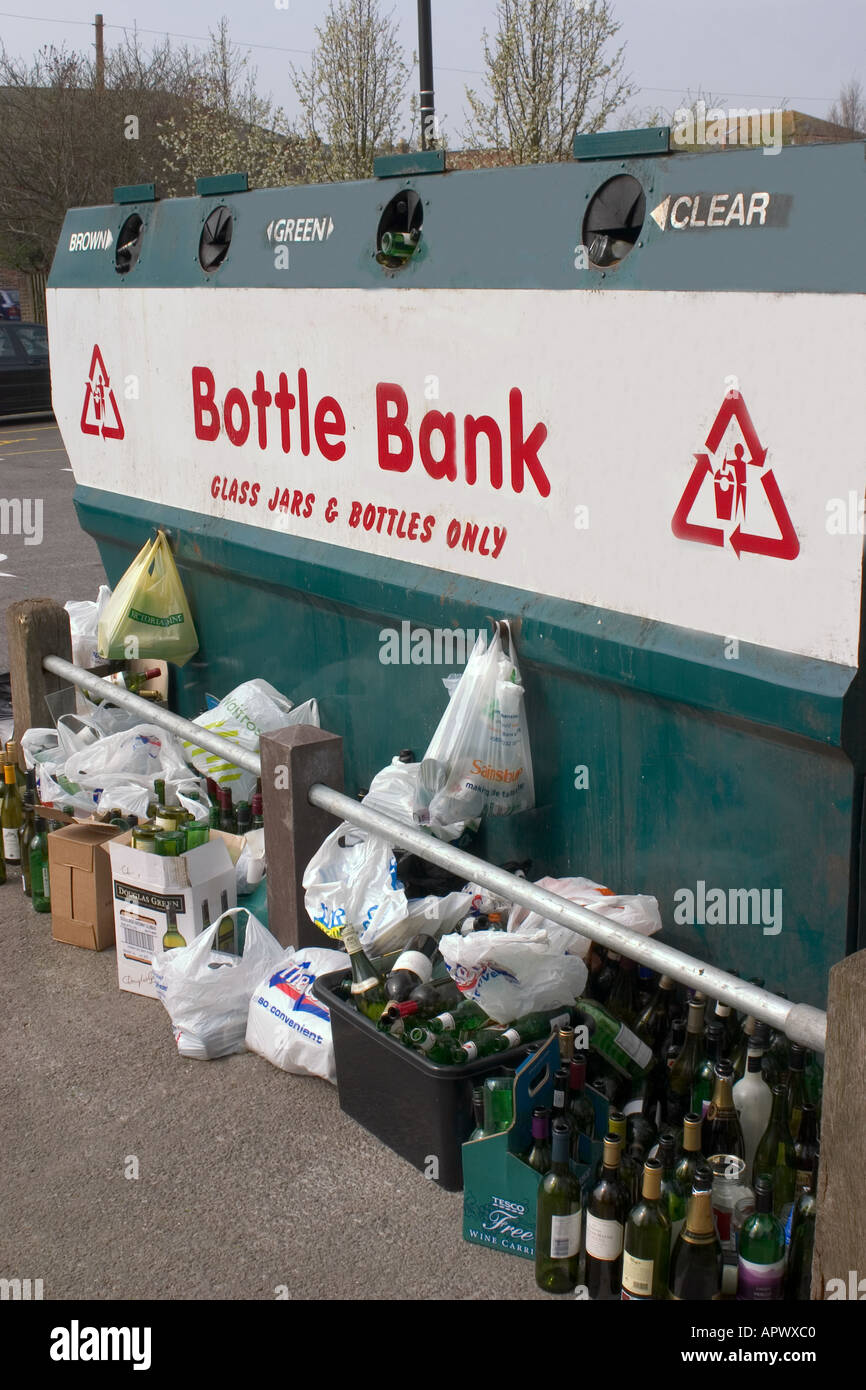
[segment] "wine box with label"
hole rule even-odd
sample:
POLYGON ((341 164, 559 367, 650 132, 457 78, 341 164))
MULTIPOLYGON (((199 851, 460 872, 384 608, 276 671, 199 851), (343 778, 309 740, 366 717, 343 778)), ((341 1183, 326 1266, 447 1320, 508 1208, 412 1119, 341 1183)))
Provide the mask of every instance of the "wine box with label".
POLYGON ((104 846, 110 860, 119 988, 126 991, 155 999, 159 996, 153 981, 152 962, 155 954, 162 949, 164 936, 172 923, 175 931, 187 945, 210 923, 214 922, 223 910, 237 906, 235 863, 243 843, 242 838, 211 830, 208 842, 177 857, 164 857, 132 848, 132 832, 125 832, 104 846))
MULTIPOLYGON (((525 1163, 523 1157, 531 1147, 531 1117, 534 1106, 552 1106, 555 1073, 560 1064, 559 1041, 554 1034, 545 1044, 517 1067, 514 1078, 513 1121, 506 1131, 471 1140, 463 1145, 464 1198, 463 1219, 463 1240, 534 1261, 537 1197, 542 1175, 525 1163)), ((572 1170, 585 1187, 603 1151, 603 1142, 581 1136, 578 1162, 571 1161, 572 1170)), ((595 1110, 596 1134, 606 1134, 609 1108, 606 1098, 587 1086, 585 1091, 595 1110)))
POLYGON ((335 991, 348 973, 344 971, 320 976, 313 987, 315 996, 330 1012, 340 1109, 438 1185, 449 1191, 459 1191, 463 1184, 461 1152, 473 1126, 472 1091, 489 1075, 515 1066, 526 1056, 526 1045, 460 1065, 437 1064, 381 1031, 335 991))

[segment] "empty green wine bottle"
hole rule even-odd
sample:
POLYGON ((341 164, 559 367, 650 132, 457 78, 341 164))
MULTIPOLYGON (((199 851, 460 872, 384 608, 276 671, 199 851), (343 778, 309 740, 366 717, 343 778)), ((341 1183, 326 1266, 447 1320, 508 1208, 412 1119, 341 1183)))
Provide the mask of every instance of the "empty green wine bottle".
POLYGON ((429 1019, 427 1025, 430 1031, 437 1034, 449 1032, 458 1035, 462 1035, 476 1032, 490 1023, 489 1017, 475 1001, 470 999, 464 1001, 453 1008, 429 1019))
MULTIPOLYGON (((785 1234, 781 1221, 773 1214, 774 1200, 772 1181, 765 1177, 758 1177, 754 1183, 756 1210, 746 1218, 739 1237, 737 1300, 777 1300, 782 1298, 785 1269, 785 1234)), ((784 1087, 778 1087, 784 1095, 784 1087)))
POLYGON ((524 1160, 529 1167, 545 1176, 550 1171, 552 1162, 551 1134, 551 1113, 547 1107, 535 1107, 532 1112, 531 1126, 532 1144, 524 1160))
POLYGON ((757 1191, 756 1183, 763 1176, 771 1184, 775 1215, 786 1223, 794 1199, 795 1189, 795 1154, 788 1121, 786 1086, 778 1085, 773 1088, 773 1105, 768 1126, 758 1145, 754 1161, 752 1186, 757 1191))
POLYGON ((661 1198, 662 1167, 658 1160, 648 1159, 644 1166, 641 1200, 630 1210, 625 1229, 621 1299, 631 1301, 666 1300, 668 1296, 671 1226, 661 1198))
POLYGON ((552 1146, 551 1169, 538 1188, 536 1228, 536 1282, 541 1289, 552 1294, 568 1294, 575 1289, 578 1279, 581 1221, 581 1192, 579 1180, 571 1174, 569 1166, 569 1128, 563 1120, 555 1120, 552 1127, 552 1146))
POLYGON ((784 1293, 785 1300, 811 1300, 811 1272, 814 1248, 817 1205, 815 1193, 817 1174, 817 1160, 816 1158, 807 1185, 801 1192, 794 1209, 784 1293))
POLYGON ((342 929, 341 936, 350 958, 352 975, 351 996, 356 1008, 374 1023, 380 1017, 388 1001, 385 993, 383 977, 375 972, 360 944, 357 928, 348 924, 342 929))
POLYGON ((47 835, 47 826, 44 817, 38 816, 35 820, 35 831, 30 843, 31 901, 36 912, 46 913, 51 911, 51 905, 47 835))
POLYGON ((9 762, 4 767, 4 786, 2 802, 0 809, 0 824, 2 828, 3 852, 6 863, 16 865, 21 861, 21 849, 20 832, 24 819, 23 805, 17 782, 17 768, 9 762))

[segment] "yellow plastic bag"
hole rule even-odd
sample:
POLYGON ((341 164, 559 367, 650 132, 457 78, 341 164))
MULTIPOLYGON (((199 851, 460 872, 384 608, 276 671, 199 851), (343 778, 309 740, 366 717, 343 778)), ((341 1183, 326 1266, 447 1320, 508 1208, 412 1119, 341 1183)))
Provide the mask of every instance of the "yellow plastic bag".
POLYGON ((163 659, 182 667, 198 650, 198 640, 189 607, 172 553, 164 533, 160 531, 155 540, 146 543, 119 582, 101 615, 98 626, 98 653, 105 659, 163 659))

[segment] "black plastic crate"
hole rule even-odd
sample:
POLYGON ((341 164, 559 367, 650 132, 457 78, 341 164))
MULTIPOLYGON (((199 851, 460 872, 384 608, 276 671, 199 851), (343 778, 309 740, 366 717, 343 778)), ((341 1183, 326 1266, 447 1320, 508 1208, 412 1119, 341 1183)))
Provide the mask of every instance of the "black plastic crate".
POLYGON ((459 1066, 437 1064, 390 1038, 334 991, 349 972, 342 971, 320 976, 312 987, 315 995, 330 1011, 340 1106, 345 1113, 446 1191, 462 1191, 462 1147, 474 1127, 471 1092, 489 1075, 517 1065, 529 1052, 527 1045, 459 1066))

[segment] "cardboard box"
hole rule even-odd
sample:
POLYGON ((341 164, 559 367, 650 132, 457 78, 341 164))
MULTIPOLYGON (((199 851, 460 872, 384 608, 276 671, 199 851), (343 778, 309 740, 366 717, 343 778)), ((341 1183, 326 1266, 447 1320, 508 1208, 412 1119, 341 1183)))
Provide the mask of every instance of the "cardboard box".
POLYGON ((94 823, 77 824, 73 823, 47 835, 51 897, 52 933, 55 940, 93 950, 103 950, 113 945, 115 940, 114 913, 110 862, 100 848, 119 835, 117 827, 94 823))
POLYGON ((125 832, 109 842, 104 851, 109 858, 119 985, 122 990, 153 998, 159 998, 153 982, 152 962, 155 954, 162 949, 163 938, 169 926, 169 912, 173 913, 177 930, 188 945, 204 928, 203 911, 206 902, 211 924, 225 909, 237 906, 234 862, 239 854, 243 839, 213 830, 207 843, 173 859, 134 849, 131 845, 132 832, 125 832))

